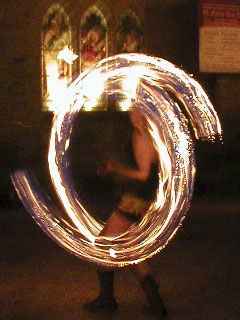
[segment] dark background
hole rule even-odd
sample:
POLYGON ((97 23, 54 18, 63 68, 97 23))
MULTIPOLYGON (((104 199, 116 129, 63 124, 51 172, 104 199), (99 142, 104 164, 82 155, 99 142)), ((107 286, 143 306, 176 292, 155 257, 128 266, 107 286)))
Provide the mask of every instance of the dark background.
MULTIPOLYGON (((197 173, 192 205, 181 229, 166 249, 152 260, 153 269, 160 283, 160 288, 170 314, 170 319, 183 320, 239 320, 239 244, 239 164, 240 74, 199 74, 198 63, 198 0, 141 0, 101 1, 73 0, 59 2, 65 9, 70 18, 73 35, 73 49, 77 53, 78 44, 76 40, 80 19, 89 6, 98 5, 108 21, 110 49, 108 54, 114 54, 114 29, 120 12, 130 7, 139 17, 144 31, 143 45, 145 53, 162 57, 182 67, 203 85, 218 113, 223 127, 223 141, 214 143, 195 141, 197 173)), ((23 207, 16 195, 10 180, 10 173, 19 168, 28 168, 33 170, 36 176, 46 189, 52 191, 47 168, 47 151, 52 118, 52 113, 42 112, 41 91, 41 29, 43 16, 53 0, 33 0, 23 1, 9 0, 0 2, 0 38, 1 42, 0 99, 0 275, 0 320, 85 319, 111 319, 105 315, 94 316, 86 314, 81 309, 81 304, 97 295, 97 281, 94 266, 71 255, 58 246, 42 232, 23 207)), ((118 151, 121 157, 123 150, 117 146, 127 147, 131 131, 126 113, 82 113, 80 122, 72 139, 71 160, 76 184, 83 181, 86 202, 103 213, 116 200, 111 183, 96 180, 96 163, 103 155, 118 151), (101 200, 104 194, 107 205, 101 200)), ((151 319, 142 309, 145 302, 138 285, 128 269, 117 270, 116 296, 122 306, 118 314, 112 319, 151 319)))
MULTIPOLYGON (((198 2, 190 0, 174 1, 149 1, 141 1, 141 7, 138 1, 103 1, 98 4, 100 8, 105 15, 109 26, 109 55, 114 54, 114 32, 119 13, 130 8, 139 16, 143 29, 143 51, 166 59, 181 67, 195 77, 202 85, 212 101, 221 121, 223 129, 223 144, 218 143, 214 144, 196 142, 197 173, 196 192, 206 195, 238 197, 239 189, 239 147, 238 143, 239 133, 239 120, 240 80, 238 74, 203 74, 198 72, 198 2)), ((41 174, 46 166, 46 157, 52 118, 52 113, 42 112, 41 95, 41 35, 42 17, 52 2, 31 0, 17 5, 15 1, 1 2, 0 9, 1 65, 0 108, 0 131, 1 159, 0 174, 1 178, 0 193, 0 203, 4 206, 13 195, 9 174, 14 168, 33 167, 41 174)), ((118 127, 105 119, 107 116, 100 113, 90 116, 86 114, 82 115, 84 125, 78 128, 78 135, 85 138, 83 142, 87 145, 92 144, 92 149, 97 159, 99 150, 104 148, 100 143, 113 143, 116 136, 113 129, 118 127), (92 126, 90 122, 94 122, 99 133, 98 137, 105 137, 100 139, 90 133, 92 126)), ((74 51, 78 52, 78 46, 75 39, 78 32, 79 22, 85 11, 89 6, 94 5, 93 1, 60 1, 70 18, 72 24, 73 44, 74 51)), ((91 161, 91 159, 84 159, 84 152, 79 159, 79 168, 91 161)), ((78 70, 77 62, 73 65, 74 73, 78 70)), ((123 116, 114 114, 114 118, 123 116)))

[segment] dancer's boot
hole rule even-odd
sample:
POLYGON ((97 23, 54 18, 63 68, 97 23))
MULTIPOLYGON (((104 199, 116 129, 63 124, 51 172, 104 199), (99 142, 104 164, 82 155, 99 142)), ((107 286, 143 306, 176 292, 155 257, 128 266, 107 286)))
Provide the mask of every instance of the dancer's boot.
POLYGON ((158 316, 159 318, 160 319, 164 319, 163 318, 168 316, 167 311, 164 305, 161 297, 158 291, 158 286, 155 281, 151 275, 146 275, 142 281, 140 281, 140 284, 144 292, 148 302, 151 312, 158 316))
POLYGON ((98 276, 100 288, 100 293, 98 297, 94 300, 92 302, 86 303, 83 307, 84 310, 95 313, 100 312, 115 312, 118 306, 115 299, 114 294, 114 272, 112 271, 102 272, 104 271, 98 271, 98 276))

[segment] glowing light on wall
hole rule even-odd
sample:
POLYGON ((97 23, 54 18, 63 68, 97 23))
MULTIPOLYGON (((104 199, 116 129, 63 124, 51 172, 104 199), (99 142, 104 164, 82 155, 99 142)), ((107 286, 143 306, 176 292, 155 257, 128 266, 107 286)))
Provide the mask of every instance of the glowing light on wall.
POLYGON ((130 108, 132 104, 132 100, 130 99, 125 99, 119 102, 120 108, 122 111, 128 111, 130 108))
POLYGON ((128 76, 123 79, 122 82, 122 89, 127 97, 130 99, 135 99, 136 97, 136 93, 137 87, 139 83, 139 78, 144 70, 141 70, 141 67, 139 66, 135 68, 129 72, 128 71, 128 76))
POLYGON ((189 124, 194 129, 195 137, 213 141, 217 136, 221 136, 221 127, 217 114, 202 87, 191 77, 183 71, 166 60, 138 54, 122 54, 102 60, 90 69, 82 73, 68 88, 64 99, 61 103, 65 108, 59 108, 54 118, 49 148, 49 168, 53 184, 63 208, 62 215, 54 206, 33 176, 28 171, 22 170, 12 174, 12 180, 20 198, 31 215, 44 231, 68 251, 84 259, 107 266, 122 266, 137 263, 155 254, 165 247, 181 225, 190 203, 194 185, 195 171, 194 144, 190 135, 189 124), (92 217, 83 206, 73 187, 69 172, 68 161, 68 152, 73 124, 76 116, 87 101, 98 99, 98 95, 103 93, 107 96, 121 93, 127 97, 129 87, 123 89, 122 84, 129 78, 133 70, 137 71, 138 82, 134 84, 134 99, 138 107, 144 114, 148 122, 149 131, 158 154, 159 162, 159 183, 156 198, 140 223, 136 223, 125 233, 117 236, 107 237, 98 237, 99 233, 104 225, 92 217), (179 105, 168 95, 169 90, 181 101, 188 119, 184 115, 179 105), (97 90, 93 92, 93 79, 97 80, 97 90))
POLYGON ((74 54, 73 51, 68 48, 68 46, 65 46, 63 50, 59 51, 57 58, 59 60, 64 60, 66 63, 71 64, 78 58, 78 55, 74 54))
POLYGON ((61 101, 63 92, 72 79, 72 74, 71 57, 73 60, 74 55, 71 56, 70 50, 71 44, 71 27, 69 18, 63 7, 57 3, 53 3, 48 9, 43 17, 42 34, 42 94, 43 110, 54 111, 56 106, 54 101, 61 101), (68 54, 70 61, 67 57, 68 54))
POLYGON ((65 98, 66 93, 65 92, 69 84, 70 76, 61 76, 59 69, 59 63, 62 63, 56 61, 61 60, 70 65, 77 59, 78 55, 74 54, 73 51, 68 48, 66 45, 63 50, 60 50, 55 61, 49 62, 46 66, 47 81, 48 91, 48 110, 50 111, 57 112, 57 108, 62 107, 62 102, 65 98))

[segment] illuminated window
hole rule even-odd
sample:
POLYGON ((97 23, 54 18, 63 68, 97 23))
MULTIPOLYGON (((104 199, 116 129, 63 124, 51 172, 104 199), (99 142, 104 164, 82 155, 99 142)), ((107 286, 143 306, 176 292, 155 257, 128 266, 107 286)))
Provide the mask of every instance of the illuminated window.
POLYGON ((97 7, 93 6, 87 10, 83 17, 81 21, 80 29, 81 33, 80 38, 80 70, 83 71, 96 62, 108 56, 107 39, 107 24, 105 19, 102 13, 97 7))
MULTIPOLYGON (((116 47, 117 53, 134 53, 142 51, 142 30, 139 18, 137 17, 135 13, 128 9, 121 15, 119 20, 116 38, 117 40, 116 47)), ((139 81, 137 73, 131 73, 127 78, 122 81, 122 87, 125 93, 122 97, 118 102, 118 110, 123 111, 128 111, 132 104, 131 99, 135 97, 138 81, 139 81)))
POLYGON ((48 111, 54 111, 56 107, 54 101, 61 99, 61 95, 71 81, 72 73, 72 62, 77 56, 73 55, 71 48, 71 27, 69 18, 64 9, 59 4, 55 3, 47 10, 43 20, 42 39, 42 92, 43 110, 48 111))
POLYGON ((118 53, 126 53, 141 52, 142 50, 142 29, 139 18, 136 15, 136 14, 129 9, 120 17, 118 28, 117 37, 117 44, 116 48, 118 53))

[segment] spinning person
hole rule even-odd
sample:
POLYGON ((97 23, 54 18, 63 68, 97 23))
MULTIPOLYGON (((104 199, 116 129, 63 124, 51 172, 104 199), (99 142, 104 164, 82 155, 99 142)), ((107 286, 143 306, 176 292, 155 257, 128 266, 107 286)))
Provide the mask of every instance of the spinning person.
MULTIPOLYGON (((99 236, 116 236, 127 231, 133 223, 141 219, 150 206, 155 194, 157 185, 157 155, 152 142, 151 137, 148 131, 146 119, 136 105, 134 105, 129 113, 130 120, 134 128, 132 138, 133 153, 136 164, 136 168, 125 167, 120 164, 113 161, 106 161, 104 165, 99 168, 98 173, 100 175, 114 174, 126 187, 125 191, 122 195, 117 208, 112 213, 105 226, 99 236), (154 184, 154 177, 156 182, 154 184)), ((107 267, 98 267, 98 275, 100 287, 100 295, 93 301, 84 305, 84 309, 91 312, 95 312, 108 311, 112 312, 116 310, 118 306, 114 296, 114 271, 107 267)), ((151 311, 156 314, 161 318, 167 316, 167 312, 164 306, 161 298, 158 292, 158 286, 154 280, 150 266, 146 260, 133 266, 132 268, 144 292, 149 304, 151 311)))

